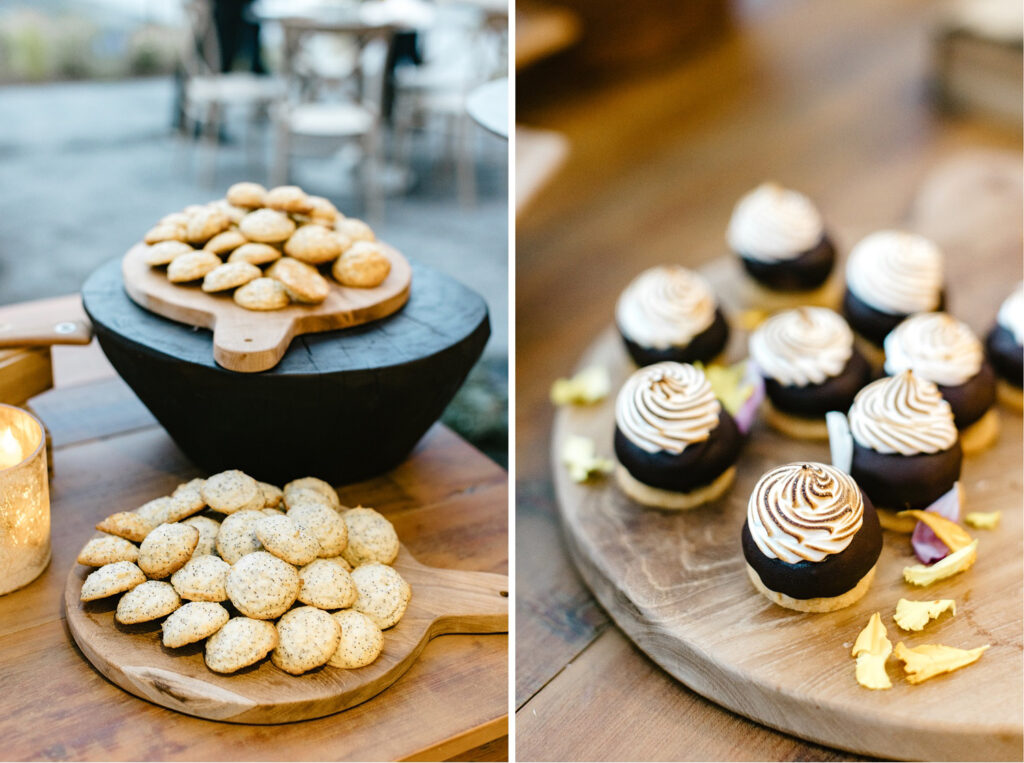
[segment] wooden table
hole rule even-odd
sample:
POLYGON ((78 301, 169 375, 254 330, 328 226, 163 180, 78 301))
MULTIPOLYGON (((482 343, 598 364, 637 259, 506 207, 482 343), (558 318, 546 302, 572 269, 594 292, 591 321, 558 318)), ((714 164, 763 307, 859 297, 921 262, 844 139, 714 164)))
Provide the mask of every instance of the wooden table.
MULTIPOLYGON (((4 759, 181 760, 238 759, 256 760, 507 759, 507 636, 443 636, 431 642, 411 670, 383 694, 346 712, 313 721, 276 726, 246 726, 200 720, 147 703, 117 688, 91 667, 67 634, 61 602, 64 580, 94 522, 115 510, 130 509, 198 474, 109 365, 96 345, 54 349, 55 389, 32 400, 33 408, 52 431, 55 475, 51 485, 53 560, 42 576, 26 588, 0 598, 0 688, 5 698, 0 727, 4 759)), ((421 561, 435 566, 507 572, 507 473, 442 425, 435 425, 404 465, 377 479, 341 489, 342 500, 376 507, 391 519, 410 551, 421 561)), ((25 304, 17 311, 25 315, 74 314, 78 296, 25 304)))
MULTIPOLYGON (((929 69, 927 0, 870 0, 859 4, 822 5, 788 2, 739 6, 739 33, 697 59, 638 78, 589 89, 550 74, 549 91, 532 98, 520 88, 517 118, 565 134, 574 147, 560 175, 540 193, 517 223, 517 452, 516 753, 520 760, 849 760, 857 757, 780 734, 721 709, 677 683, 631 644, 596 604, 565 554, 549 475, 550 383, 571 370, 582 351, 611 321, 616 297, 630 278, 647 266, 672 261, 696 268, 722 254, 729 212, 740 195, 767 177, 805 191, 821 205, 844 253, 863 233, 906 219, 922 179, 945 161, 977 146, 1002 150, 1001 160, 1020 166, 1021 135, 976 121, 939 119, 923 98, 929 69)), ((946 221, 956 307, 974 306, 967 320, 979 329, 1004 295, 979 294, 964 281, 973 267, 999 267, 1006 273, 1006 292, 1021 275, 1019 206, 1017 213, 985 230, 957 230, 958 218, 946 221)))

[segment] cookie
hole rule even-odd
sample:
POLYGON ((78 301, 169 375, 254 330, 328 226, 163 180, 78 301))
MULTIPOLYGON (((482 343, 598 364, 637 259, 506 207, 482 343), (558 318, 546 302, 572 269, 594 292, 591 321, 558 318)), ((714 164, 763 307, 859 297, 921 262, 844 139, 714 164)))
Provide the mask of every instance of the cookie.
POLYGON ((312 266, 290 257, 283 257, 272 264, 266 271, 267 277, 274 279, 284 286, 288 295, 293 301, 306 304, 317 304, 324 301, 328 296, 330 288, 326 279, 312 266))
POLYGON ((287 290, 283 284, 269 277, 261 277, 254 280, 237 289, 234 295, 234 301, 243 308, 256 311, 265 311, 281 309, 289 305, 291 301, 287 290))
POLYGON ((296 225, 285 213, 272 209, 259 209, 245 216, 239 224, 239 231, 250 241, 261 243, 277 243, 286 241, 295 231, 296 225))
POLYGON ((228 611, 218 603, 203 601, 186 603, 171 614, 162 624, 162 639, 164 647, 175 648, 200 641, 214 634, 222 628, 230 619, 228 611))
POLYGON ((347 572, 352 573, 353 568, 349 562, 342 556, 335 557, 329 557, 325 560, 336 562, 342 566, 347 572))
POLYGON ((176 592, 184 599, 198 601, 219 602, 227 600, 226 581, 232 565, 217 556, 210 554, 191 558, 182 568, 173 573, 170 581, 176 592))
POLYGON ((262 273, 259 267, 245 262, 233 262, 220 265, 205 275, 202 285, 202 291, 210 293, 233 289, 261 277, 262 273))
POLYGON ((181 599, 169 583, 153 580, 149 580, 134 587, 119 600, 114 619, 123 624, 134 624, 156 620, 173 612, 181 606, 181 599))
POLYGON ((276 508, 281 504, 283 497, 283 493, 282 489, 268 483, 262 482, 257 482, 264 499, 264 508, 276 508))
POLYGON ((220 523, 206 516, 192 516, 181 523, 195 527, 200 533, 198 544, 193 552, 193 558, 216 553, 216 541, 220 528, 220 523))
POLYGON ((159 220, 157 224, 166 224, 179 226, 183 228, 187 225, 188 219, 188 214, 181 212, 174 212, 166 215, 159 220))
POLYGON ((339 556, 347 548, 348 539, 348 532, 347 525, 339 514, 329 506, 323 503, 304 502, 292 505, 288 512, 288 516, 314 537, 318 542, 320 549, 319 557, 327 558, 339 556))
POLYGON ((146 233, 143 240, 147 244, 151 245, 166 241, 180 241, 184 242, 187 238, 185 225, 170 223, 159 223, 146 233))
POLYGON ((244 617, 235 617, 230 620, 215 633, 207 639, 205 650, 205 663, 210 670, 220 673, 231 673, 260 661, 278 645, 278 633, 273 623, 244 617))
POLYGON ((228 229, 231 223, 230 219, 224 211, 213 206, 207 206, 189 214, 186 229, 186 241, 195 244, 204 244, 218 234, 228 229))
POLYGON ((284 246, 285 253, 291 257, 306 263, 313 265, 323 264, 332 261, 341 255, 342 249, 341 243, 331 230, 321 225, 315 224, 301 226, 288 240, 284 246))
POLYGON ((259 511, 264 515, 267 516, 284 516, 286 512, 278 508, 264 508, 259 511))
POLYGON ((286 612, 296 599, 301 586, 298 573, 295 567, 265 551, 259 551, 246 555, 233 564, 228 576, 226 589, 230 600, 241 613, 256 619, 274 619, 286 612))
POLYGON ((169 576, 187 563, 198 543, 199 537, 199 530, 192 526, 178 523, 160 525, 147 535, 140 545, 138 565, 149 578, 161 579, 169 576))
POLYGON ((264 206, 264 202, 266 194, 266 190, 262 185, 252 182, 241 182, 233 185, 227 190, 226 197, 227 202, 235 206, 250 208, 258 208, 264 206))
POLYGON ((167 267, 167 278, 173 283, 186 283, 200 279, 222 264, 220 258, 210 252, 196 250, 177 256, 167 267))
POLYGON ((201 478, 194 478, 188 482, 179 484, 173 492, 171 497, 182 506, 191 509, 194 514, 207 506, 202 496, 202 488, 206 481, 201 478))
POLYGON ((332 267, 332 274, 336 280, 344 286, 360 288, 373 288, 384 282, 391 270, 391 262, 380 245, 374 242, 359 241, 353 244, 337 260, 332 267))
POLYGON ((324 197, 316 196, 308 196, 307 198, 311 208, 308 214, 311 222, 331 228, 341 216, 334 204, 324 197))
POLYGON ((138 547, 126 539, 105 533, 102 537, 90 539, 80 552, 77 558, 77 563, 87 566, 99 567, 121 561, 136 562, 138 558, 138 547))
POLYGON ((135 509, 134 513, 144 519, 153 527, 172 521, 168 519, 173 509, 175 508, 173 498, 166 496, 162 496, 149 501, 135 509))
POLYGON ((348 609, 331 615, 341 628, 341 636, 338 647, 328 662, 331 666, 349 669, 356 669, 370 664, 376 660, 382 651, 384 641, 382 631, 371 618, 355 610, 348 609))
POLYGON ((277 624, 279 642, 271 656, 273 664, 287 673, 298 675, 326 664, 337 649, 341 636, 339 624, 327 613, 312 607, 299 607, 283 615, 277 624))
POLYGON ((295 520, 286 515, 265 515, 256 524, 256 535, 267 551, 291 564, 298 566, 308 564, 320 555, 320 546, 315 537, 295 520))
POLYGON ((118 512, 107 517, 95 526, 96 530, 120 537, 135 542, 141 542, 154 528, 157 524, 133 512, 118 512))
POLYGON ((233 564, 246 555, 263 549, 262 545, 256 535, 255 529, 257 522, 265 516, 259 511, 247 509, 231 514, 221 523, 216 540, 216 551, 228 564, 233 564))
POLYGON ((239 470, 227 470, 207 478, 201 489, 201 495, 207 506, 216 511, 226 514, 231 514, 239 510, 255 508, 252 504, 258 499, 262 507, 262 496, 256 480, 239 470))
POLYGON ((377 240, 372 228, 363 221, 356 218, 347 217, 337 220, 334 227, 336 232, 344 235, 349 240, 350 245, 360 241, 372 242, 377 240))
POLYGON ((237 230, 227 230, 217 234, 204 245, 203 249, 211 252, 219 256, 222 256, 247 243, 247 239, 237 230))
POLYGON ((236 227, 241 221, 252 209, 234 205, 224 199, 220 199, 210 204, 215 208, 219 209, 225 213, 233 227, 236 227))
POLYGON ((120 561, 105 565, 89 574, 83 583, 80 596, 82 601, 91 601, 122 593, 129 590, 146 581, 145 574, 136 564, 128 561, 120 561))
POLYGON ((348 544, 342 555, 354 567, 373 562, 391 564, 398 555, 399 543, 396 531, 390 521, 371 508, 358 507, 341 514, 348 528, 348 544))
POLYGON ((274 247, 263 243, 250 242, 242 245, 233 251, 227 258, 227 263, 244 262, 257 266, 270 263, 282 257, 281 251, 274 247))
POLYGON ((330 484, 323 480, 313 477, 307 477, 291 481, 284 486, 283 493, 285 504, 290 507, 298 502, 305 502, 300 491, 305 490, 310 490, 321 496, 326 503, 336 510, 340 510, 341 506, 340 500, 336 491, 330 484))
POLYGON ((292 185, 288 186, 278 186, 267 191, 264 200, 265 207, 293 214, 307 214, 313 209, 313 205, 304 191, 297 186, 292 185))
POLYGON ((330 559, 318 559, 300 568, 299 573, 301 585, 297 599, 304 604, 326 610, 344 609, 353 605, 357 596, 357 591, 349 573, 344 566, 330 559))
POLYGON ((401 619, 411 598, 411 589, 409 585, 394 568, 381 563, 370 563, 356 568, 350 575, 359 594, 352 608, 370 617, 378 627, 384 630, 393 626, 401 619))
POLYGON ((169 265, 177 256, 195 251, 190 245, 182 241, 176 240, 165 240, 148 247, 143 254, 143 259, 146 264, 155 267, 169 265))

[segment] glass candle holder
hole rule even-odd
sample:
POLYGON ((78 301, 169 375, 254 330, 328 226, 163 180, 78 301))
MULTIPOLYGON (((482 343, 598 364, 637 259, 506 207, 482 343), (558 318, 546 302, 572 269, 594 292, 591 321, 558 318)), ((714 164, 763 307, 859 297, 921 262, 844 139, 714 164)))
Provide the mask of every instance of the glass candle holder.
POLYGON ((39 420, 22 409, 0 403, 0 596, 29 584, 39 576, 49 563, 51 555, 50 534, 50 506, 44 429, 39 420))

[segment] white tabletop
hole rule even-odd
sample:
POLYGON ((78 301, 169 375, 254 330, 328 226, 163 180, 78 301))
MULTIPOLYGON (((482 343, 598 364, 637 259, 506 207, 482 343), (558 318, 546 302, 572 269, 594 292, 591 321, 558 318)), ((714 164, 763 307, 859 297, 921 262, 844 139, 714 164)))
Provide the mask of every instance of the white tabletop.
POLYGON ((483 127, 499 136, 507 139, 509 132, 509 110, 508 105, 509 91, 507 78, 501 78, 486 83, 474 89, 467 97, 467 110, 471 117, 483 127))

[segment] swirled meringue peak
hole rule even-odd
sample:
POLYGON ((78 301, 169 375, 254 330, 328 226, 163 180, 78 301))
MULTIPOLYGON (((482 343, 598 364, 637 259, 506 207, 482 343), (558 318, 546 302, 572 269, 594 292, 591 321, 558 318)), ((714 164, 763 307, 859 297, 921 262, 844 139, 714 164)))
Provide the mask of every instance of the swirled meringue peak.
POLYGON ((958 435, 950 405, 942 396, 936 385, 911 371, 906 370, 894 376, 880 379, 864 387, 856 396, 849 412, 849 420, 852 435, 857 444, 883 454, 915 455, 921 453, 935 453, 949 449, 955 445, 958 435))
POLYGON ((735 207, 728 226, 727 239, 730 248, 741 256, 761 262, 770 263, 793 259, 815 247, 824 236, 824 225, 821 215, 809 198, 799 192, 787 189, 773 183, 764 183, 742 197, 735 207))
POLYGON ((873 233, 863 239, 851 250, 846 269, 847 286, 861 301, 882 312, 894 315, 905 315, 938 309, 944 278, 944 263, 942 253, 934 243, 920 235, 898 231, 887 230, 873 233))
POLYGON ((644 367, 633 373, 620 390, 616 403, 616 422, 619 430, 633 443, 649 453, 664 451, 679 455, 688 445, 706 440, 718 422, 721 406, 703 372, 691 365, 667 361, 644 367))
POLYGON ((716 300, 710 287, 700 275, 681 265, 655 266, 644 271, 631 282, 620 296, 616 308, 616 319, 620 330, 626 338, 644 347, 658 349, 687 346, 693 338, 711 326, 715 318, 716 300))
POLYGON ((853 351, 853 333, 843 318, 828 308, 803 306, 776 314, 760 325, 751 336, 749 342, 750 356, 762 374, 775 380, 782 385, 803 387, 812 384, 819 384, 841 373, 853 351))
POLYGON ((864 504, 860 490, 852 478, 836 468, 816 462, 796 462, 777 467, 761 477, 749 499, 747 511, 748 528, 755 544, 765 556, 793 564, 803 561, 820 562, 830 555, 838 554, 848 546, 863 523, 864 504))
POLYGON ((966 324, 945 313, 934 312, 916 314, 904 320, 885 337, 884 344, 886 373, 893 375, 909 369, 923 378, 940 385, 955 386, 964 384, 980 371, 984 357, 983 345, 966 324))
POLYGON ((1012 333, 1018 345, 1024 345, 1024 282, 1021 282, 1014 291, 1002 304, 997 316, 997 323, 1012 333))

